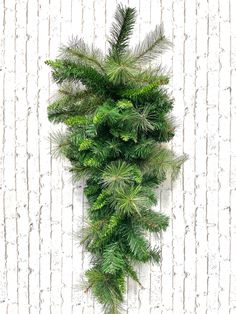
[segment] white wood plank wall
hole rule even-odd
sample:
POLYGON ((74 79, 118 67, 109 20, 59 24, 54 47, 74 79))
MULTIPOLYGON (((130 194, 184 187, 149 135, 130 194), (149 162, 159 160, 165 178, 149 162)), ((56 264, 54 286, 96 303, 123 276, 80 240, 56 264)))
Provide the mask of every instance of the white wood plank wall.
MULTIPOLYGON (((162 61, 170 70, 172 78, 169 88, 175 99, 174 115, 178 118, 179 129, 170 146, 178 153, 186 152, 189 157, 177 182, 165 184, 158 192, 159 202, 157 209, 166 212, 171 218, 170 226, 160 239, 150 236, 152 243, 159 242, 162 247, 162 260, 160 266, 146 265, 138 269, 144 288, 143 290, 129 280, 124 313, 135 314, 184 314, 221 314, 236 314, 236 90, 236 0, 127 0, 120 2, 137 8, 138 18, 132 43, 136 42, 162 20, 166 33, 174 45, 172 50, 162 57, 162 61)), ((73 187, 65 168, 66 163, 51 158, 48 137, 49 131, 56 128, 47 121, 47 104, 57 88, 51 81, 48 67, 43 63, 47 58, 56 58, 59 45, 73 35, 81 36, 89 43, 94 43, 104 51, 108 48, 105 41, 108 36, 114 10, 118 1, 113 0, 0 0, 0 107, 1 131, 0 136, 1 156, 0 253, 0 313, 19 314, 67 314, 71 313, 100 314, 101 309, 90 296, 76 288, 83 272, 89 267, 87 255, 71 236, 82 225, 86 202, 83 196, 83 181, 73 187)))

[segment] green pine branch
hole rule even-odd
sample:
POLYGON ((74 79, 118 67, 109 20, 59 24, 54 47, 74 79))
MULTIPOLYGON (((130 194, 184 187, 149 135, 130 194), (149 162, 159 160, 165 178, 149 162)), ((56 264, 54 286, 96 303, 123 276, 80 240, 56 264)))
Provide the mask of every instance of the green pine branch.
POLYGON ((104 73, 104 68, 103 64, 104 62, 104 58, 101 51, 98 49, 93 47, 92 45, 91 49, 84 41, 85 40, 80 39, 77 37, 71 37, 73 38, 69 41, 68 45, 63 45, 60 49, 60 57, 71 60, 73 62, 78 62, 93 66, 98 70, 104 73))
POLYGON ((99 93, 101 95, 106 94, 111 88, 111 86, 105 75, 102 74, 92 67, 88 65, 81 64, 68 60, 58 59, 54 61, 50 60, 44 62, 52 68, 52 74, 54 81, 60 84, 66 81, 73 81, 71 82, 79 81, 86 86, 86 88, 90 90, 95 93, 99 93))
POLYGON ((161 24, 148 34, 146 35, 145 39, 134 48, 134 52, 135 60, 138 62, 147 62, 153 59, 159 54, 160 54, 171 46, 171 44, 164 34, 163 25, 161 24))
POLYGON ((165 146, 163 142, 169 142, 175 134, 176 124, 170 113, 175 103, 164 87, 169 81, 169 74, 159 65, 155 67, 146 65, 171 45, 164 34, 162 26, 157 26, 155 30, 147 34, 146 38, 133 49, 129 48, 129 41, 133 31, 136 13, 135 9, 118 5, 109 40, 110 47, 106 56, 93 46, 88 46, 81 38, 72 38, 66 46, 62 46, 58 59, 45 61, 52 68, 52 77, 59 86, 58 93, 48 108, 48 119, 53 123, 63 123, 66 131, 57 131, 50 134, 52 156, 66 158, 70 164, 67 168, 71 175, 72 183, 77 185, 82 178, 85 182, 84 193, 87 199, 86 224, 74 236, 91 256, 91 267, 86 272, 85 292, 91 291, 96 300, 103 305, 103 313, 116 314, 121 312, 126 285, 126 278, 129 277, 142 287, 140 279, 135 269, 136 265, 149 262, 160 263, 161 249, 150 245, 148 238, 149 232, 160 235, 167 230, 170 218, 161 212, 154 211, 152 207, 158 202, 156 190, 167 177, 176 178, 186 157, 177 155, 165 146))
POLYGON ((111 32, 111 36, 109 40, 110 48, 109 58, 110 57, 114 57, 112 58, 120 57, 122 53, 124 53, 125 49, 128 45, 129 40, 132 33, 135 22, 136 11, 134 8, 124 7, 122 5, 118 5, 116 13, 114 17, 115 21, 112 25, 111 32))

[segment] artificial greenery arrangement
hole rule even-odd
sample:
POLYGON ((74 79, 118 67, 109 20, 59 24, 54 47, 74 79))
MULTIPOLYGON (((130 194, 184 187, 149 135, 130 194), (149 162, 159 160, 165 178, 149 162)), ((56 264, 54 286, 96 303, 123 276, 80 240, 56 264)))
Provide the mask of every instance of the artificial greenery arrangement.
POLYGON ((162 26, 157 26, 154 31, 150 32, 142 42, 132 49, 128 45, 135 21, 135 9, 118 5, 111 31, 108 54, 104 57, 99 50, 88 46, 81 39, 73 38, 68 45, 61 48, 61 53, 58 59, 45 61, 51 67, 54 81, 59 84, 58 98, 48 106, 48 119, 55 123, 64 123, 67 127, 65 132, 57 132, 52 135, 56 155, 61 155, 69 159, 71 165, 70 170, 75 181, 86 178, 86 185, 84 192, 90 205, 87 211, 87 225, 81 231, 81 242, 91 255, 91 267, 86 273, 86 290, 91 290, 96 299, 103 305, 105 313, 118 313, 123 300, 127 275, 140 284, 135 268, 136 263, 159 262, 160 258, 159 248, 151 246, 146 236, 148 232, 159 233, 168 227, 168 217, 162 213, 151 210, 157 201, 155 190, 166 178, 170 173, 175 178, 186 156, 177 156, 163 144, 173 139, 175 128, 173 119, 169 114, 173 106, 173 102, 164 87, 170 81, 160 66, 152 69, 150 65, 152 60, 171 45, 164 35, 162 26))

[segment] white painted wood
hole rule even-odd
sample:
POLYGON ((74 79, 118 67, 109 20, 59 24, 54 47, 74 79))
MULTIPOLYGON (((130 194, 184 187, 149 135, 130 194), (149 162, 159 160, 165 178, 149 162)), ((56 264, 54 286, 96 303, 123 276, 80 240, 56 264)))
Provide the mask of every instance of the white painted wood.
POLYGON ((184 312, 192 314, 196 312, 195 303, 195 298, 191 297, 196 294, 196 235, 195 231, 196 221, 195 194, 195 162, 196 158, 195 151, 195 142, 192 140, 195 136, 195 119, 196 97, 196 34, 196 13, 197 5, 196 1, 185 1, 185 14, 184 27, 185 31, 184 54, 184 107, 185 111, 184 120, 184 151, 188 153, 188 160, 184 166, 184 180, 183 184, 184 192, 184 220, 185 228, 184 251, 184 312))
POLYGON ((231 172, 230 158, 230 106, 225 106, 225 103, 230 104, 230 58, 227 58, 230 54, 230 2, 225 0, 224 4, 220 2, 220 31, 219 35, 220 41, 220 50, 219 61, 221 66, 219 74, 220 78, 219 99, 219 135, 220 139, 219 146, 219 232, 220 258, 219 281, 220 290, 219 293, 219 302, 220 304, 218 313, 225 313, 229 312, 230 306, 229 302, 230 276, 230 195, 230 170, 231 172))
MULTIPOLYGON (((1 36, 0 45, 0 70, 1 68, 0 75, 0 87, 1 85, 0 94, 0 117, 1 121, 0 136, 0 147, 1 151, 0 160, 0 239, 1 237, 0 245, 0 249, 1 253, 0 258, 0 311, 6 312, 7 306, 6 299, 7 301, 7 295, 6 258, 6 236, 5 215, 4 202, 5 204, 4 196, 5 198, 4 177, 4 158, 3 154, 5 141, 5 132, 3 122, 4 124, 4 103, 3 99, 5 98, 5 94, 4 90, 5 82, 4 59, 5 53, 5 41, 3 36, 1 36)), ((5 31, 5 23, 6 9, 2 0, 0 3, 0 20, 2 21, 0 24, 0 32, 3 34, 5 31)))
MULTIPOLYGON (((172 243, 173 239, 173 224, 171 220, 168 228, 168 232, 164 232, 159 242, 160 243, 162 258, 161 262, 160 267, 161 268, 157 267, 152 270, 151 278, 158 276, 159 280, 158 281, 159 289, 155 289, 155 282, 151 281, 152 295, 153 298, 158 298, 158 304, 153 304, 151 313, 156 313, 159 307, 162 313, 172 313, 173 308, 172 303, 173 305, 173 247, 172 243), (161 284, 166 281, 166 285, 161 284)), ((173 29, 172 25, 174 16, 173 7, 173 2, 168 0, 164 2, 162 1, 158 2, 159 6, 158 10, 159 12, 159 19, 164 25, 165 33, 169 40, 173 42, 173 29)), ((173 206, 171 195, 171 182, 167 181, 169 182, 164 183, 160 191, 160 205, 158 210, 160 210, 170 217, 172 217, 173 210, 173 206)), ((168 71, 172 72, 173 54, 173 50, 171 49, 158 60, 166 67, 168 71)), ((169 89, 170 95, 173 90, 173 82, 171 78, 169 89)), ((157 19, 154 17, 155 10, 152 14, 152 23, 157 23, 157 19)), ((169 146, 171 147, 171 143, 169 146)))
MULTIPOLYGON (((189 157, 176 183, 166 182, 157 193, 159 201, 155 209, 167 213, 170 217, 170 226, 160 239, 150 235, 151 244, 161 244, 162 258, 160 265, 147 265, 138 268, 144 290, 130 280, 126 283, 128 288, 124 306, 124 313, 171 313, 175 314, 236 313, 236 213, 236 22, 236 2, 232 0, 189 1, 185 0, 125 0, 120 2, 137 8, 138 16, 131 44, 135 44, 161 21, 165 24, 166 35, 172 40, 174 47, 160 59, 169 68, 172 75, 169 90, 175 100, 174 115, 178 118, 179 128, 170 145, 177 153, 187 153, 189 157)), ((104 51, 108 49, 107 40, 116 4, 120 1, 112 0, 26 0, 16 1, 0 0, 0 54, 0 117, 1 121, 0 144, 2 153, 0 157, 1 179, 0 232, 0 313, 19 314, 36 313, 71 313, 98 314, 102 312, 101 307, 80 286, 82 275, 89 266, 89 257, 73 236, 82 226, 86 213, 86 201, 83 195, 84 181, 72 186, 66 167, 68 162, 51 159, 49 133, 57 128, 47 121, 47 105, 58 87, 52 83, 49 69, 44 63, 45 59, 57 57, 60 43, 66 43, 72 35, 82 37, 89 43, 94 44, 104 51)))
MULTIPOLYGON (((184 94, 184 52, 185 40, 184 33, 185 11, 185 4, 183 0, 177 1, 173 4, 173 42, 174 46, 173 51, 173 97, 174 95, 176 105, 173 111, 173 113, 180 122, 177 135, 173 140, 173 144, 172 147, 177 154, 182 154, 184 151, 184 94)), ((172 299, 173 307, 172 309, 173 313, 184 313, 184 276, 185 278, 184 269, 184 237, 185 233, 184 208, 184 193, 183 188, 184 181, 183 170, 182 170, 177 181, 174 184, 172 188, 172 206, 173 214, 172 218, 173 222, 173 284, 172 299)))
POLYGON ((29 256, 28 225, 29 227, 28 202, 28 187, 27 148, 27 117, 28 113, 27 90, 27 65, 26 61, 27 43, 27 4, 25 0, 20 6, 16 5, 16 49, 18 53, 16 56, 16 131, 16 187, 17 215, 18 237, 18 311, 27 313, 29 308, 29 301, 28 276, 29 272, 28 268, 29 256))
POLYGON ((206 188, 207 156, 207 105, 207 77, 208 65, 207 61, 208 49, 208 4, 198 0, 197 3, 197 23, 196 27, 197 45, 196 49, 197 53, 196 68, 196 97, 195 120, 195 190, 196 230, 196 297, 195 301, 196 307, 196 313, 200 314, 206 312, 207 308, 207 283, 208 279, 207 274, 207 254, 208 250, 207 239, 207 223, 206 219, 207 215, 206 198, 207 193, 206 188))
POLYGON ((230 177, 230 296, 229 300, 230 314, 234 313, 236 310, 236 271, 235 267, 236 259, 236 255, 234 251, 234 248, 236 244, 236 213, 234 209, 236 205, 236 167, 236 107, 235 103, 236 99, 236 92, 234 87, 233 89, 233 85, 236 81, 236 33, 235 29, 236 25, 236 21, 234 18, 234 13, 236 9, 236 4, 233 0, 230 3, 230 63, 231 67, 230 72, 231 99, 230 103, 231 105, 230 118, 230 129, 231 133, 230 154, 231 158, 230 159, 231 172, 230 177))

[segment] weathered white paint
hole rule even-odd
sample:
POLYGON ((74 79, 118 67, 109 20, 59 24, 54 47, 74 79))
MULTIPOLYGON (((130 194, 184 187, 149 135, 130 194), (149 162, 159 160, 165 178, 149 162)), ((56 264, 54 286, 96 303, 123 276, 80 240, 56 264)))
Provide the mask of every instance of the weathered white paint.
MULTIPOLYGON (((160 243, 162 247, 162 261, 160 265, 146 265, 138 269, 144 289, 129 280, 127 296, 124 306, 128 313, 215 314, 236 313, 236 86, 236 0, 127 0, 120 2, 136 7, 139 15, 132 43, 137 42, 160 21, 164 23, 167 34, 174 44, 174 48, 162 57, 162 62, 171 69, 172 77, 169 89, 175 99, 174 113, 179 122, 179 128, 171 147, 179 153, 186 152, 189 157, 177 182, 167 183, 158 191, 159 203, 156 208, 169 214, 171 218, 170 226, 160 239, 151 236, 152 243, 160 243)), ((80 36, 90 43, 94 43, 103 50, 107 50, 106 40, 117 0, 0 0, 0 59, 0 80, 1 154, 0 267, 0 313, 18 314, 37 313, 73 313, 96 314, 101 313, 101 308, 82 289, 75 289, 85 269, 89 267, 89 258, 72 236, 82 224, 86 209, 86 205, 83 195, 83 181, 72 187, 66 168, 66 161, 61 162, 51 158, 48 135, 53 127, 47 120, 47 104, 57 88, 50 80, 49 69, 43 62, 47 59, 56 57, 60 43, 65 43, 72 34, 80 36)))

